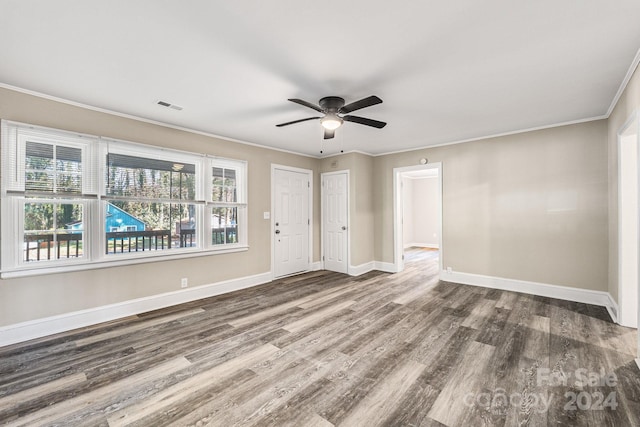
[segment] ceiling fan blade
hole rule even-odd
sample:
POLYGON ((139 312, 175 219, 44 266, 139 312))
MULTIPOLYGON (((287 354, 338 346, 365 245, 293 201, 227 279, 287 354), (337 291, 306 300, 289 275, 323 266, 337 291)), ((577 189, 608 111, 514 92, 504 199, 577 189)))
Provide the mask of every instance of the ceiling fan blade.
POLYGON ((311 118, 307 118, 298 120, 275 125, 278 127, 282 127, 285 126, 302 122, 312 120, 320 119, 320 117, 309 117, 311 118))
POLYGON ((380 129, 386 126, 387 123, 371 119, 356 116, 347 115, 343 117, 342 116, 343 120, 356 123, 373 127, 380 129))
POLYGON ((330 139, 334 138, 335 132, 335 130, 325 129, 324 130, 324 139, 330 139))
POLYGON ((298 104, 315 110, 319 112, 323 112, 323 109, 320 107, 316 105, 310 103, 306 101, 299 99, 287 99, 290 101, 298 104))
POLYGON ((382 103, 383 102, 379 97, 375 96, 371 96, 354 102, 346 105, 340 108, 338 112, 342 114, 346 114, 363 108, 382 103))

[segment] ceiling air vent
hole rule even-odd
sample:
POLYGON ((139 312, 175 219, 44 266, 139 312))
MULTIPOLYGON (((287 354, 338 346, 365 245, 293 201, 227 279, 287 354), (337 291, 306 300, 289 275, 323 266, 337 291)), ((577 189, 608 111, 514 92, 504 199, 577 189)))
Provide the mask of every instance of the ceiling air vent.
POLYGON ((157 104, 161 106, 170 108, 179 111, 183 109, 183 107, 173 104, 163 101, 159 100, 158 102, 157 100, 157 104))

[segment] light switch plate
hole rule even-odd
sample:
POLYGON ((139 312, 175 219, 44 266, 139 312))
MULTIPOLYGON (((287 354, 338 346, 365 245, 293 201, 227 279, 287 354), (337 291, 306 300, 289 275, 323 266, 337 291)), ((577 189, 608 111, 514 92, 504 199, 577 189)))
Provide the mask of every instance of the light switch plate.
POLYGON ((267 220, 270 219, 270 212, 263 212, 263 219, 267 220))

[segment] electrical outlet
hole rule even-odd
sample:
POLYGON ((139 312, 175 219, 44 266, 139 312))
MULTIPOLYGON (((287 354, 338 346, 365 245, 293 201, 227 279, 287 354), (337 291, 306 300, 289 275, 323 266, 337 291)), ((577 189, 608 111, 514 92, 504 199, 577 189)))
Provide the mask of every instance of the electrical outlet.
POLYGON ((181 288, 185 288, 188 287, 188 278, 182 278, 181 281, 181 288))
POLYGON ((452 274, 453 270, 452 271, 452 267, 448 267, 447 266, 446 271, 448 274, 452 274))

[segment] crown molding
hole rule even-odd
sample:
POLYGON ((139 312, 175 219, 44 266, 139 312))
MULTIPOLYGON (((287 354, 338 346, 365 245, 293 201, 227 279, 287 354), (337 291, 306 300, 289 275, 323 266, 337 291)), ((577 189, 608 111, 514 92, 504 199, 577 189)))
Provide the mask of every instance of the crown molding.
POLYGON ((312 158, 318 159, 321 157, 284 149, 273 147, 220 135, 168 123, 145 118, 129 114, 94 106, 50 95, 0 82, 0 88, 2 88, 29 95, 85 109, 141 122, 195 134, 250 146, 312 158))
POLYGON ((640 50, 639 48, 622 82, 608 109, 606 114, 606 118, 609 118, 623 93, 632 77, 640 62, 640 50))

